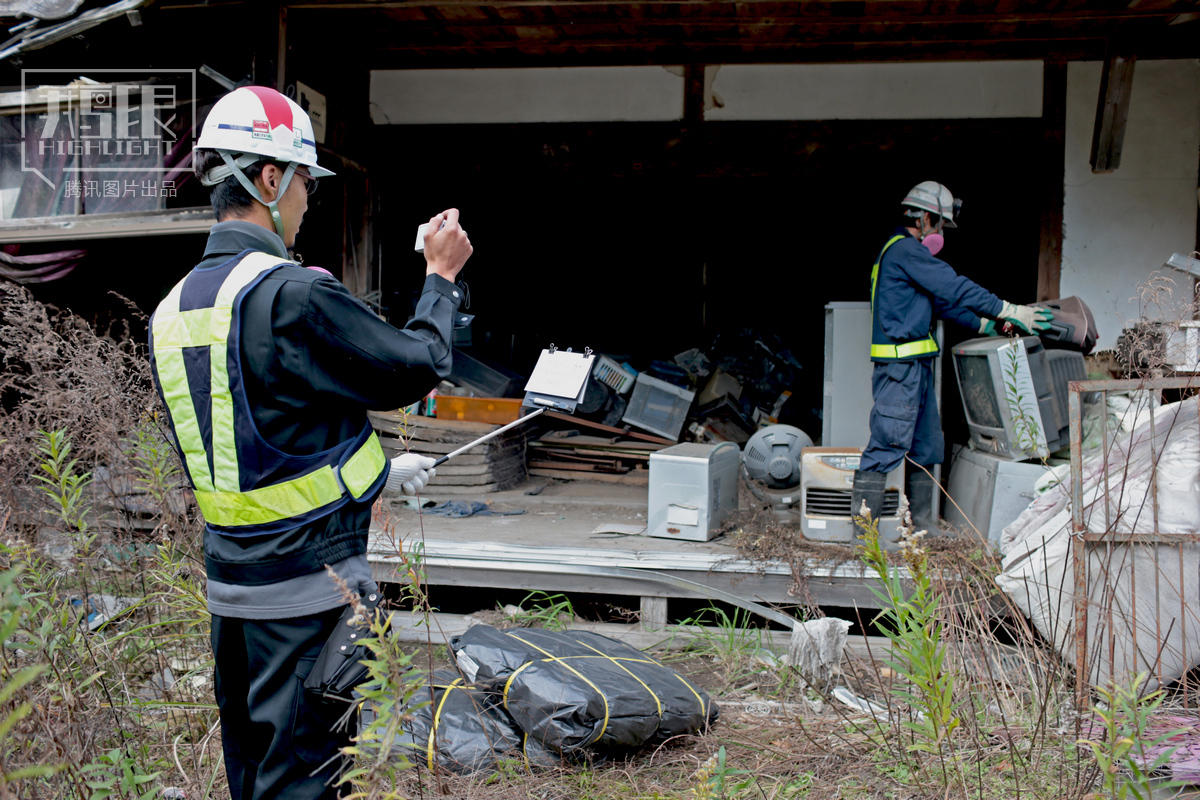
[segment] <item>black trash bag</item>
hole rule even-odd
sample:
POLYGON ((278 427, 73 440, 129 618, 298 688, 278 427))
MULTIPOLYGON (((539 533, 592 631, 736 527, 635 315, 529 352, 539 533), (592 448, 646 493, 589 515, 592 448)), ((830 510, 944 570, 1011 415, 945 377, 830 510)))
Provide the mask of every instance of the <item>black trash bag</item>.
POLYGON ((456 772, 465 774, 491 769, 499 758, 508 756, 519 757, 522 747, 523 733, 500 705, 497 695, 479 690, 454 670, 439 670, 434 673, 430 684, 415 693, 407 710, 412 715, 404 724, 402 742, 413 750, 412 759, 416 764, 432 769, 435 763, 456 772))
POLYGON ((490 626, 478 625, 450 641, 461 671, 478 685, 500 693, 505 708, 530 739, 559 752, 568 753, 590 745, 605 747, 634 747, 673 736, 701 731, 717 719, 717 708, 705 692, 643 652, 611 638, 586 631, 550 631, 539 629, 498 630, 490 626))

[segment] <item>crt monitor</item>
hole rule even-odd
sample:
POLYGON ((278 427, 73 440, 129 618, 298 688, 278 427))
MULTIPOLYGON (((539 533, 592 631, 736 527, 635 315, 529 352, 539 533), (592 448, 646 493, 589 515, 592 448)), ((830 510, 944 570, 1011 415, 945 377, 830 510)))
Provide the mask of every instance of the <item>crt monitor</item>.
POLYGON ((1046 350, 1037 336, 1025 336, 1018 339, 991 337, 968 340, 953 348, 954 367, 970 432, 971 448, 1005 458, 1023 460, 1037 457, 1037 453, 1028 448, 1028 442, 1022 442, 1014 420, 1019 418, 1013 396, 1012 364, 1004 355, 1002 347, 1019 341, 1024 348, 1036 399, 1038 422, 1050 453, 1063 448, 1069 443, 1067 381, 1084 379, 1086 374, 1082 353, 1064 350, 1046 350))

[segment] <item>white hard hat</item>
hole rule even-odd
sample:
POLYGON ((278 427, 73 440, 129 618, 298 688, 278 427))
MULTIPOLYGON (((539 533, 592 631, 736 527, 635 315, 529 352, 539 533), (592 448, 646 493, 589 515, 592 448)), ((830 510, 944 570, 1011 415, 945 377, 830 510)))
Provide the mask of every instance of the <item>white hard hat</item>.
POLYGON ((957 228, 955 220, 961 206, 961 200, 956 200, 947 187, 934 181, 923 181, 912 188, 902 202, 902 206, 909 207, 932 213, 942 218, 946 228, 957 228))
MULTIPOLYGON (((259 158, 236 158, 238 166, 243 167, 262 159, 304 165, 314 178, 333 176, 333 172, 318 166, 315 140, 311 119, 299 105, 274 89, 258 86, 238 87, 217 101, 206 118, 196 145, 196 149, 212 149, 237 154, 248 154, 259 158)), ((233 173, 226 164, 221 164, 201 177, 204 185, 214 185, 233 173)))

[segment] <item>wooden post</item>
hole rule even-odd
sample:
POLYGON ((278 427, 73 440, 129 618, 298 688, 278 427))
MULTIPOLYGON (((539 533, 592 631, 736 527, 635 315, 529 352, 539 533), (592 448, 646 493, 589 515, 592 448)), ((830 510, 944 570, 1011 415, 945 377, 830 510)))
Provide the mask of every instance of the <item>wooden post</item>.
POLYGON ((684 68, 684 93, 683 116, 685 125, 703 121, 704 113, 704 84, 705 66, 701 64, 686 64, 684 68))
POLYGON ((1043 128, 1039 175, 1042 175, 1039 248, 1036 297, 1038 301, 1057 299, 1060 295, 1064 197, 1066 94, 1067 64, 1061 61, 1048 61, 1044 63, 1042 120, 1043 128))
POLYGON ((281 2, 278 7, 278 30, 275 86, 276 90, 282 93, 286 90, 287 33, 287 7, 281 2))
POLYGON ((1119 166, 1130 102, 1136 56, 1111 54, 1106 60, 1102 74, 1093 134, 1090 161, 1093 173, 1105 173, 1115 171, 1119 166))
POLYGON ((642 630, 660 630, 665 628, 667 623, 667 613, 668 601, 667 597, 642 596, 640 602, 640 621, 642 630))
POLYGON ((252 67, 252 79, 257 86, 273 86, 282 93, 285 89, 287 36, 287 7, 277 0, 276 2, 265 2, 253 5, 252 10, 247 11, 254 28, 277 33, 275 38, 265 36, 255 40, 252 67))

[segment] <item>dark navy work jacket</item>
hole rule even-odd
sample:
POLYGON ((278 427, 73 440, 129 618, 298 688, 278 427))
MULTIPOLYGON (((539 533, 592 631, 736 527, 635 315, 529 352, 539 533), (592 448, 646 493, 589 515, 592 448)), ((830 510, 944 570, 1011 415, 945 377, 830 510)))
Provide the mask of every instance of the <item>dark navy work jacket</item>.
POLYGON ((929 336, 935 318, 949 319, 977 332, 981 323, 980 315, 992 317, 999 313, 1003 303, 999 297, 967 278, 960 275, 947 263, 932 255, 927 248, 901 228, 894 232, 905 236, 887 249, 879 263, 880 267, 875 289, 873 326, 884 336, 883 341, 897 343, 918 340, 929 336))

